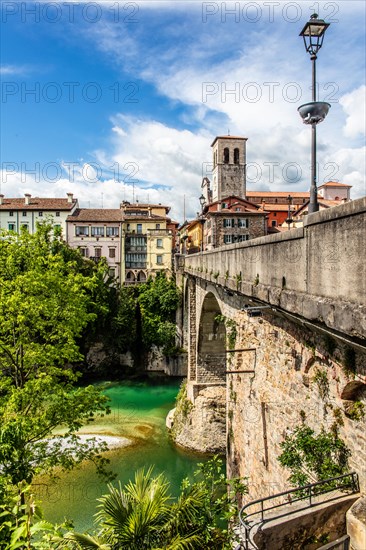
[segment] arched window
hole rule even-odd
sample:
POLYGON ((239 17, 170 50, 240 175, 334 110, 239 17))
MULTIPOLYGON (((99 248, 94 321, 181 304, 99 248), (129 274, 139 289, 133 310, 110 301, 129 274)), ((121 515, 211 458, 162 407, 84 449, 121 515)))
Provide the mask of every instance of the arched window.
POLYGON ((234 151, 234 164, 239 164, 239 148, 235 148, 234 151))
POLYGON ((223 160, 225 164, 228 164, 229 162, 229 148, 224 148, 224 156, 223 160))
POLYGON ((214 167, 216 167, 217 163, 217 151, 215 151, 214 156, 214 167))

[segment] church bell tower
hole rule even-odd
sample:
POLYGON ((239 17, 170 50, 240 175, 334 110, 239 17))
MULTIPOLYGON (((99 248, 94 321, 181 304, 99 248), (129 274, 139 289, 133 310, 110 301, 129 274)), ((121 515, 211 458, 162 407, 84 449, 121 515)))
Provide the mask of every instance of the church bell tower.
POLYGON ((220 201, 226 197, 234 195, 244 199, 246 198, 246 144, 247 138, 234 136, 217 136, 211 146, 213 148, 212 201, 220 201))

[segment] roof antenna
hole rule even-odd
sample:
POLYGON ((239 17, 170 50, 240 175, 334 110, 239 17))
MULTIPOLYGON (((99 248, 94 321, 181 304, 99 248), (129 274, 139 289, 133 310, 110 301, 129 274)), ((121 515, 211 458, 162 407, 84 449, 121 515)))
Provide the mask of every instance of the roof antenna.
POLYGON ((228 129, 228 136, 230 136, 230 129, 228 129))
POLYGON ((101 208, 103 209, 104 208, 103 203, 103 198, 104 194, 102 192, 101 194, 101 208))

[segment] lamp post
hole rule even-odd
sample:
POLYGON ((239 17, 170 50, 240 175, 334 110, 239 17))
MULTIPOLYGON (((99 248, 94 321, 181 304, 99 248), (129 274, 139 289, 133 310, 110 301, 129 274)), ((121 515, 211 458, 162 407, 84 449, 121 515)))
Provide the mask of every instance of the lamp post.
POLYGON ((201 253, 203 250, 204 232, 203 234, 205 219, 203 215, 204 205, 205 207, 206 202, 205 198, 202 193, 199 199, 200 204, 201 208, 200 218, 199 218, 201 225, 201 253))
POLYGON ((310 54, 312 63, 312 102, 300 106, 298 110, 305 124, 311 125, 312 129, 311 162, 311 174, 310 201, 308 210, 309 214, 318 211, 319 207, 317 195, 317 168, 316 149, 317 145, 316 136, 316 128, 317 124, 323 121, 328 113, 331 104, 324 102, 318 102, 316 98, 316 64, 317 54, 322 46, 325 32, 330 25, 323 20, 319 19, 317 14, 313 14, 310 19, 305 25, 300 34, 303 38, 306 51, 310 54))
POLYGON ((291 207, 292 201, 293 199, 291 195, 288 195, 287 199, 288 203, 288 219, 287 217, 286 222, 288 225, 288 229, 289 231, 292 221, 293 221, 291 215, 291 207))

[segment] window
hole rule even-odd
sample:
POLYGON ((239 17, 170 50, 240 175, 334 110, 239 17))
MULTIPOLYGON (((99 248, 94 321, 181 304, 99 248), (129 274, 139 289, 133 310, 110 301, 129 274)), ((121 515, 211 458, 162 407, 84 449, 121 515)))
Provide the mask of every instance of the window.
POLYGON ((239 207, 237 207, 236 210, 237 212, 241 212, 241 208, 239 207))
POLYGON ((56 211, 55 215, 57 216, 55 217, 60 217, 60 211, 56 211))
POLYGON ((234 150, 234 164, 239 164, 239 150, 240 149, 236 148, 234 150))
POLYGON ((238 228, 248 228, 249 225, 248 220, 247 218, 238 218, 238 228))
POLYGON ((243 235, 238 235, 235 240, 237 241, 235 242, 243 242, 249 240, 249 235, 247 234, 243 235))
POLYGON ((94 253, 96 258, 101 258, 102 254, 101 255, 102 249, 100 248, 95 248, 95 249, 94 253))
POLYGON ((27 223, 22 223, 21 225, 21 229, 27 231, 28 233, 29 228, 27 223))
POLYGON ((223 161, 226 164, 230 163, 229 162, 229 148, 224 148, 223 161))
POLYGON ((234 218, 229 218, 231 219, 225 219, 223 220, 223 224, 224 228, 233 227, 234 227, 234 218))
POLYGON ((273 216, 276 217, 277 215, 276 211, 274 214, 273 212, 273 216))
POLYGON ((231 235, 224 235, 224 244, 229 244, 233 242, 233 236, 231 235))
POLYGON ((104 237, 104 227, 100 227, 101 226, 97 227, 92 227, 91 230, 91 236, 94 237, 104 237))
POLYGON ((276 227, 277 225, 277 221, 276 220, 272 220, 271 225, 272 227, 276 227))
POLYGON ((113 278, 114 278, 116 273, 114 272, 116 272, 115 268, 111 267, 110 269, 109 267, 109 276, 113 278))
POLYGON ((163 239, 159 238, 158 240, 157 238, 157 248, 163 248, 163 239))
POLYGON ((156 263, 159 265, 162 265, 163 263, 163 255, 157 255, 156 259, 156 263))
POLYGON ((23 217, 27 217, 27 212, 25 211, 23 211, 22 214, 23 217))
POLYGON ((146 263, 147 257, 146 253, 126 253, 126 268, 146 268, 146 263))
POLYGON ((119 227, 106 227, 106 236, 109 237, 118 237, 119 235, 119 227))
POLYGON ((116 249, 114 248, 109 248, 109 257, 111 258, 115 258, 116 256, 116 249))
POLYGON ((208 238, 208 244, 211 244, 211 235, 209 235, 208 238))
POLYGON ((228 208, 228 203, 223 202, 221 206, 222 209, 224 209, 228 208))
POLYGON ((75 236, 89 236, 89 226, 76 226, 75 229, 75 236))
POLYGON ((161 227, 159 222, 158 224, 157 222, 156 226, 156 230, 160 230, 160 226, 161 227))
POLYGON ((14 216, 14 212, 13 211, 9 211, 9 216, 12 217, 14 216))
POLYGON ((39 217, 43 217, 43 212, 41 211, 39 211, 38 214, 39 217))
POLYGON ((15 223, 8 223, 8 231, 14 231, 14 232, 16 231, 16 227, 15 223))
POLYGON ((142 233, 142 224, 137 224, 137 233, 142 233))
POLYGON ((80 253, 83 257, 87 257, 89 256, 89 252, 88 248, 84 247, 79 247, 79 251, 80 253))

